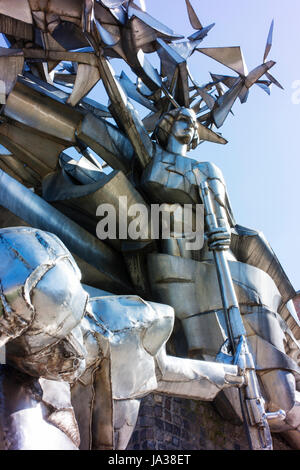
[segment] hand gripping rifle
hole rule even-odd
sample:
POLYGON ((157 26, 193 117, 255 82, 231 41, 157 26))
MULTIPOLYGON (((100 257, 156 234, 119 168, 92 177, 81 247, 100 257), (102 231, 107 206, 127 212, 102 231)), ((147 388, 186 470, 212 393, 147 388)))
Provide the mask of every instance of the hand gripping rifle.
MULTIPOLYGON (((232 279, 224 249, 212 247, 221 295, 229 342, 233 357, 233 363, 239 366, 244 372, 246 381, 244 386, 239 389, 239 394, 243 418, 250 449, 253 450, 272 450, 272 439, 268 419, 278 418, 285 419, 285 413, 282 409, 274 413, 265 413, 264 400, 261 394, 254 363, 253 357, 249 350, 246 338, 246 332, 243 323, 232 279)), ((209 232, 216 232, 218 228, 217 220, 213 210, 213 206, 211 200, 209 187, 206 181, 202 181, 198 172, 194 170, 195 176, 200 188, 199 192, 205 208, 205 218, 209 232)))

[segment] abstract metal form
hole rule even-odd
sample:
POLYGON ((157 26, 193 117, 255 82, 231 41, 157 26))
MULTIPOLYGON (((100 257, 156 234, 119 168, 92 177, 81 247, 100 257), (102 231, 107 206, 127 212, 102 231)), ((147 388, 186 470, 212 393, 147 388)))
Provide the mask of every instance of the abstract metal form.
POLYGON ((224 145, 227 141, 219 132, 237 99, 245 104, 251 87, 256 84, 269 94, 271 85, 282 86, 269 72, 276 62, 267 60, 271 49, 274 23, 270 27, 262 63, 249 73, 240 47, 200 47, 214 24, 203 27, 190 1, 186 0, 188 17, 195 32, 186 39, 145 12, 144 2, 97 0, 1 0, 0 5, 0 31, 8 47, 0 47, 0 199, 1 281, 0 342, 6 345, 8 365, 0 368, 0 398, 10 412, 0 417, 0 446, 7 441, 9 448, 39 448, 45 444, 25 435, 32 414, 54 448, 125 449, 135 425, 141 398, 152 391, 201 400, 214 400, 226 420, 234 415, 246 425, 251 449, 272 449, 271 432, 281 432, 293 447, 300 449, 299 324, 291 302, 296 293, 264 236, 235 222, 222 172, 215 165, 187 158, 187 152, 205 141, 224 145), (158 204, 196 207, 203 202, 205 209, 205 243, 200 249, 189 250, 187 237, 177 238, 175 228, 170 237, 133 239, 120 235, 125 220, 134 220, 127 207, 158 204), (235 71, 236 76, 211 74, 211 82, 199 85, 188 68, 189 56, 201 53, 235 71), (100 205, 109 205, 116 210, 116 236, 102 240, 96 237, 100 205), (97 83, 103 83, 106 103, 96 101, 88 96, 97 83), (174 310, 182 337, 187 341, 184 358, 178 335, 173 335, 174 310), (32 404, 20 411, 16 402, 22 388, 22 401, 32 404), (117 59, 123 69, 117 77, 112 67, 112 59, 117 59), (178 357, 166 353, 166 346, 172 349, 178 357), (10 430, 2 442, 3 429, 10 430))

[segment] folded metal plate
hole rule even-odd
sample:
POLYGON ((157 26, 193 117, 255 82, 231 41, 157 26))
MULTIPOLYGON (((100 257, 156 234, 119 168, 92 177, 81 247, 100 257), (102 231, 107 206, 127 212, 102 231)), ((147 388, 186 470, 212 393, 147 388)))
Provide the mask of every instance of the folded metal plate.
POLYGON ((96 19, 95 18, 95 23, 99 34, 101 39, 105 46, 113 47, 114 46, 119 42, 120 38, 119 36, 115 37, 106 29, 102 26, 101 22, 96 19))
POLYGON ((158 33, 154 29, 147 25, 142 21, 138 18, 132 17, 130 21, 131 31, 132 44, 133 48, 137 51, 142 48, 146 52, 154 52, 156 47, 153 47, 153 42, 158 38, 158 33))
POLYGON ((116 127, 102 119, 89 114, 83 119, 83 120, 77 132, 78 139, 85 143, 113 168, 117 169, 121 169, 126 172, 130 169, 134 151, 130 141, 116 127))
POLYGON ((223 83, 226 87, 231 88, 239 81, 239 77, 235 77, 222 75, 214 74, 211 73, 211 76, 214 81, 219 81, 223 83))
POLYGON ((76 78, 76 74, 64 73, 55 73, 54 76, 53 82, 63 86, 73 88, 76 78))
MULTIPOLYGON (((101 76, 106 90, 111 102, 111 107, 114 118, 119 125, 119 127, 125 131, 136 154, 141 164, 144 166, 148 163, 151 157, 153 149, 152 143, 137 113, 127 98, 126 94, 117 80, 116 80, 115 75, 108 61, 102 56, 100 56, 98 62, 101 76)), ((159 75, 157 71, 157 79, 161 80, 159 75)), ((142 50, 138 51, 143 54, 142 50)))
POLYGON ((174 43, 170 44, 170 47, 180 56, 184 59, 187 60, 193 53, 201 41, 202 40, 196 40, 194 41, 187 41, 174 43))
MULTIPOLYGON (((0 158, 0 168, 10 176, 15 179, 19 182, 24 184, 27 186, 32 186, 32 184, 27 185, 27 179, 26 179, 23 174, 22 176, 18 174, 9 166, 7 164, 4 159, 3 161, 1 157, 0 158)), ((5 222, 6 224, 6 221, 5 222)))
POLYGON ((251 71, 246 78, 245 83, 246 87, 249 88, 263 75, 272 67, 277 63, 273 61, 269 61, 265 63, 260 65, 251 71))
POLYGON ((9 49, 0 47, 0 71, 1 89, 1 93, 7 96, 13 88, 16 82, 18 75, 22 73, 24 64, 24 58, 22 50, 16 49, 9 49), (6 86, 3 90, 3 83, 6 86))
POLYGON ((128 275, 126 275, 126 269, 117 253, 55 209, 41 198, 9 176, 0 169, 0 204, 18 216, 23 218, 26 222, 35 227, 56 234, 73 254, 74 253, 100 272, 103 278, 103 284, 102 288, 114 291, 130 292, 131 288, 128 282, 128 275))
POLYGON ((208 33, 215 25, 215 23, 213 23, 203 28, 200 30, 187 37, 191 41, 197 41, 197 40, 201 41, 206 37, 208 33))
POLYGON ((152 102, 142 95, 137 89, 135 84, 130 80, 123 70, 120 77, 119 76, 119 81, 128 96, 140 104, 153 111, 154 112, 156 112, 156 109, 152 102))
POLYGON ((100 75, 98 67, 93 66, 86 64, 78 64, 76 79, 74 85, 73 90, 71 94, 67 100, 67 104, 73 106, 77 105, 79 101, 91 91, 91 90, 100 79, 100 75))
POLYGON ((83 156, 78 160, 73 159, 66 154, 67 153, 62 152, 59 158, 59 162, 61 167, 66 173, 77 181, 82 184, 90 184, 99 181, 103 175, 103 172, 102 172, 86 158, 83 156))
POLYGON ((273 34, 274 24, 274 20, 272 20, 268 35, 267 40, 267 41, 264 53, 263 62, 265 62, 267 58, 272 46, 273 34))
POLYGON ((76 24, 65 21, 61 21, 58 25, 52 32, 53 37, 64 49, 68 50, 73 49, 77 49, 88 46, 89 44, 84 35, 80 27, 76 24))
POLYGON ((125 25, 127 20, 127 16, 124 9, 122 6, 122 5, 114 8, 111 8, 110 11, 111 15, 122 25, 125 25))
POLYGON ((32 18, 31 11, 28 0, 1 0, 0 5, 0 14, 4 14, 4 15, 12 17, 17 20, 30 24, 32 24, 32 18))
POLYGON ((197 15, 190 2, 190 0, 185 0, 187 8, 189 19, 192 27, 195 29, 201 30, 203 27, 197 15))
POLYGON ((212 131, 212 130, 198 122, 198 132, 200 140, 208 141, 220 144, 227 144, 227 141, 220 135, 212 131))
POLYGON ((195 86, 198 94, 203 100, 206 104, 211 111, 214 108, 215 104, 215 98, 211 95, 202 87, 195 86))
POLYGON ((139 50, 137 54, 137 58, 140 64, 140 65, 146 74, 147 76, 152 82, 154 84, 159 88, 162 86, 162 80, 157 70, 152 65, 148 60, 142 50, 139 50))
POLYGON ((103 117, 110 118, 112 117, 110 112, 108 108, 100 103, 99 103, 92 99, 87 97, 84 97, 79 104, 80 109, 85 109, 91 112, 97 117, 103 117))
POLYGON ((245 86, 244 86, 239 94, 239 98, 241 103, 243 104, 247 101, 249 94, 249 89, 245 86))
MULTIPOLYGON (((124 19, 122 14, 121 9, 124 13, 125 18, 126 14, 122 7, 120 8, 117 6, 112 9, 111 9, 104 4, 104 2, 95 2, 94 5, 94 12, 95 18, 97 18, 104 25, 108 24, 113 25, 118 25, 118 22, 122 19, 124 19), (120 20, 118 19, 116 15, 116 10, 119 14, 120 20)), ((121 23, 123 24, 122 20, 121 23)))
POLYGON ((298 381, 300 374, 300 369, 296 362, 288 356, 275 347, 270 343, 266 341, 258 335, 250 335, 248 339, 250 350, 256 360, 256 364, 255 365, 257 370, 283 369, 293 371, 296 375, 298 381))
POLYGON ((26 86, 22 82, 17 82, 13 90, 10 94, 7 100, 4 112, 6 116, 32 128, 60 139, 66 142, 75 143, 76 139, 75 132, 82 118, 82 116, 80 112, 69 107, 44 95, 33 89, 26 86))
POLYGON ((39 78, 28 72, 25 72, 24 76, 19 76, 17 81, 32 89, 47 96, 52 99, 64 104, 68 98, 70 94, 58 88, 51 84, 44 81, 39 78))
POLYGON ((63 0, 65 1, 57 0, 51 0, 46 2, 43 0, 29 0, 32 11, 45 11, 48 13, 55 13, 60 16, 81 19, 82 11, 82 0, 63 0))
POLYGON ((240 261, 245 262, 261 269, 270 275, 280 291, 284 303, 295 296, 295 291, 282 267, 273 250, 261 232, 258 232, 239 225, 236 225, 232 235, 231 248, 235 255, 240 261))
POLYGON ((112 205, 116 211, 118 224, 120 214, 128 220, 128 225, 136 216, 125 215, 127 212, 127 207, 131 207, 135 204, 141 204, 147 208, 147 204, 122 171, 114 171, 108 175, 102 173, 98 181, 87 184, 76 184, 61 171, 49 174, 43 181, 43 198, 49 202, 63 201, 69 204, 80 212, 88 214, 93 220, 98 222, 97 211, 98 205, 106 203, 112 205), (127 198, 127 202, 122 198, 127 198))
POLYGON ((94 53, 86 52, 74 52, 64 51, 50 50, 46 51, 42 49, 27 49, 23 49, 24 57, 27 59, 39 59, 43 61, 47 60, 59 62, 62 61, 68 61, 75 62, 84 63, 92 65, 97 65, 97 58, 94 53))
POLYGON ((161 23, 157 20, 145 12, 135 6, 131 4, 128 9, 128 18, 136 17, 143 21, 144 23, 154 29, 154 30, 162 35, 162 37, 166 36, 166 40, 167 38, 170 40, 182 39, 184 37, 181 35, 179 35, 169 28, 161 23))
POLYGON ((101 3, 108 8, 116 8, 122 5, 122 4, 126 2, 126 0, 101 0, 101 3))
MULTIPOLYGON (((0 33, 2 33, 11 36, 15 36, 26 40, 33 41, 34 35, 34 30, 31 24, 20 21, 13 18, 0 13, 0 33)), ((7 38, 6 41, 7 43, 7 38)))
POLYGON ((256 84, 258 86, 263 90, 269 95, 271 94, 270 88, 271 82, 268 83, 270 84, 263 83, 259 81, 257 81, 256 84))
POLYGON ((241 49, 238 45, 233 47, 228 47, 206 48, 197 48, 198 51, 214 59, 224 65, 230 68, 238 73, 243 76, 247 76, 247 69, 241 49))
POLYGON ((278 87, 282 89, 284 89, 282 85, 268 72, 265 72, 266 77, 274 84, 278 87))
POLYGON ((27 186, 36 188, 40 186, 40 179, 39 174, 28 166, 24 164, 18 159, 14 155, 8 156, 4 156, 0 155, 0 165, 1 169, 9 174, 13 177, 27 186))
POLYGON ((239 95, 244 85, 241 78, 237 83, 222 96, 217 100, 215 109, 212 112, 214 121, 217 127, 218 128, 222 126, 232 107, 239 95))
POLYGON ((143 124, 145 128, 148 132, 153 132, 161 115, 162 114, 160 110, 155 113, 151 113, 146 116, 143 120, 143 124))
POLYGON ((158 39, 156 43, 160 46, 158 50, 158 54, 160 57, 162 65, 162 73, 168 77, 168 81, 169 87, 176 102, 180 105, 185 107, 189 107, 190 102, 189 95, 188 72, 187 64, 185 58, 179 55, 172 47, 165 43, 162 39, 158 39))
POLYGON ((19 161, 28 166, 40 175, 41 178, 51 171, 56 168, 58 160, 59 154, 65 149, 66 145, 53 141, 25 126, 18 126, 4 122, 0 127, 0 141, 10 150, 19 161))

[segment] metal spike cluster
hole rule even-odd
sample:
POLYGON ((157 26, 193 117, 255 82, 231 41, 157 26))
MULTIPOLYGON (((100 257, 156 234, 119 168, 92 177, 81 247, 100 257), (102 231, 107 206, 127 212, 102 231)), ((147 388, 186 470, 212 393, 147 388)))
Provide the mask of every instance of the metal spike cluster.
POLYGON ((70 88, 71 94, 65 93, 64 102, 71 106, 85 107, 103 117, 110 116, 109 109, 85 97, 102 77, 96 60, 101 55, 107 58, 118 58, 126 62, 136 76, 136 84, 123 72, 118 79, 127 96, 151 111, 143 121, 148 132, 152 131, 158 119, 164 112, 179 106, 192 107, 197 115, 200 129, 204 127, 212 132, 202 132, 201 139, 225 143, 218 133, 213 133, 212 128, 222 126, 237 99, 243 103, 247 101, 250 87, 255 84, 269 94, 271 83, 282 88, 279 82, 268 72, 276 63, 267 60, 272 44, 274 22, 272 21, 263 58, 263 63, 248 73, 240 47, 198 47, 214 24, 204 27, 189 0, 185 0, 190 23, 195 32, 186 38, 176 33, 144 11, 144 1, 139 6, 132 1, 102 0, 78 0, 71 2, 54 2, 50 10, 41 0, 20 0, 18 12, 12 13, 9 0, 1 0, 0 5, 0 31, 5 38, 9 48, 0 48, 0 80, 4 81, 7 95, 11 91, 20 73, 34 80, 41 80, 54 89, 55 84, 70 88), (188 59, 196 51, 217 61, 235 72, 237 76, 211 74, 211 82, 201 85, 192 77, 188 67, 188 59), (157 52, 160 60, 160 72, 155 69, 146 54, 157 52))

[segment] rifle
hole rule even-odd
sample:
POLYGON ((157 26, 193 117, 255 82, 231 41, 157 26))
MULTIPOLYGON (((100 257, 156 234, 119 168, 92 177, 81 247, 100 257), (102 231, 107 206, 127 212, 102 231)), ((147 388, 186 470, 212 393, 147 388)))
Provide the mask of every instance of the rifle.
MULTIPOLYGON (((272 439, 268 419, 285 418, 285 412, 282 410, 272 413, 266 412, 257 377, 253 357, 249 349, 246 338, 246 334, 235 291, 228 263, 224 249, 218 249, 212 248, 218 279, 229 342, 233 357, 233 363, 239 366, 244 372, 246 381, 244 387, 238 388, 243 419, 246 433, 249 444, 250 450, 273 450, 272 439)), ((199 192, 205 208, 205 218, 209 232, 215 231, 219 228, 211 200, 209 187, 206 181, 201 181, 201 177, 196 168, 194 172, 199 188, 199 192)))

